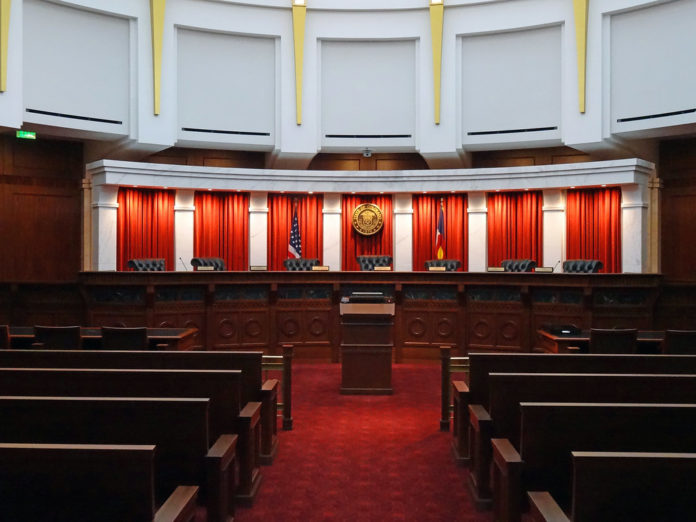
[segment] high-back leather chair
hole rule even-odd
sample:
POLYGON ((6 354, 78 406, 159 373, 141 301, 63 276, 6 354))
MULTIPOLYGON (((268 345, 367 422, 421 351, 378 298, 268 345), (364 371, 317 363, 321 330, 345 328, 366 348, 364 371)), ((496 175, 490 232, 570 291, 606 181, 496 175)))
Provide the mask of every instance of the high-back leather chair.
POLYGON ((288 258, 283 261, 284 267, 289 271, 311 271, 313 266, 319 266, 319 260, 312 258, 288 258))
POLYGON ((603 268, 603 264, 600 260, 582 259, 576 259, 572 260, 567 260, 563 262, 563 272, 568 273, 595 273, 603 268))
POLYGON ((82 348, 81 326, 34 326, 34 330, 35 342, 32 344, 32 348, 45 349, 60 350, 64 349, 69 350, 76 350, 82 348))
POLYGON ((215 257, 195 257, 191 259, 190 263, 192 266, 197 268, 202 267, 213 267, 213 271, 226 271, 225 261, 221 258, 215 257))
POLYGON ((363 255, 361 256, 357 256, 357 260, 361 271, 374 271, 375 267, 387 267, 391 266, 392 262, 392 257, 387 255, 363 255))
POLYGON ((105 326, 101 328, 102 334, 102 348, 105 350, 148 350, 149 344, 146 327, 107 327, 105 326))
POLYGON ((10 349, 11 345, 10 344, 9 325, 0 325, 0 349, 10 349))
POLYGON ((696 354, 696 330, 665 330, 665 338, 662 347, 662 352, 665 354, 696 354))
POLYGON ((593 328, 590 330, 589 353, 606 354, 629 354, 637 352, 637 329, 601 329, 593 328))
POLYGON ((445 271, 454 271, 458 270, 461 266, 461 261, 457 259, 435 259, 425 261, 425 266, 426 270, 432 267, 445 267, 445 271))
POLYGON ((537 265, 536 261, 527 259, 509 259, 501 261, 501 265, 504 269, 505 272, 531 272, 537 265))
POLYGON ((127 266, 132 269, 136 271, 165 271, 165 260, 162 258, 142 258, 140 259, 131 259, 127 262, 127 266))

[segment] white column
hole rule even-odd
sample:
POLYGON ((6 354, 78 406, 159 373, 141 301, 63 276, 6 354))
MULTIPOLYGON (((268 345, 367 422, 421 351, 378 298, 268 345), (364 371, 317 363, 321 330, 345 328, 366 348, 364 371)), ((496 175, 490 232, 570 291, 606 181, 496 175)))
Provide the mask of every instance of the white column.
POLYGON ((92 270, 98 271, 117 270, 117 222, 118 198, 118 186, 108 185, 100 185, 92 189, 92 231, 91 235, 92 249, 92 270))
POLYGON ((323 265, 329 266, 331 271, 341 271, 341 256, 341 217, 342 211, 340 194, 326 193, 323 199, 323 256, 322 261, 323 265))
POLYGON ((621 220, 622 232, 621 236, 622 250, 622 271, 639 273, 647 271, 648 251, 648 190, 645 185, 637 184, 621 185, 622 193, 622 206, 621 220))
POLYGON ((393 197, 394 219, 394 252, 393 267, 394 271, 413 271, 413 219, 412 194, 395 194, 393 197))
POLYGON ((267 192, 251 192, 250 197, 249 220, 249 266, 268 266, 267 240, 268 232, 268 213, 267 192))
POLYGON ((562 262, 566 257, 566 205, 565 192, 559 189, 543 190, 543 260, 536 260, 546 267, 554 267, 554 271, 562 271, 562 262))
POLYGON ((194 200, 195 190, 181 189, 176 191, 174 212, 175 236, 175 271, 193 270, 189 262, 194 255, 194 210, 195 212, 194 200))
POLYGON ((468 197, 468 272, 485 272, 487 267, 487 197, 485 192, 469 192, 468 197))

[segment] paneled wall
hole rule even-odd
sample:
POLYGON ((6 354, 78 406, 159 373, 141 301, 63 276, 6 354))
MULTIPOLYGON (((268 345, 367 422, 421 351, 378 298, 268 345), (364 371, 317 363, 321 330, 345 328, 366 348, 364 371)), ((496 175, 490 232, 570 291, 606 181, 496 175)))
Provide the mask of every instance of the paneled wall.
POLYGON ((193 149, 172 147, 147 157, 144 161, 153 163, 196 166, 222 167, 239 168, 263 168, 264 164, 264 153, 258 152, 205 149, 193 149))
POLYGON ((308 168, 311 170, 408 170, 429 169, 425 161, 420 155, 411 153, 395 153, 391 154, 379 153, 372 154, 368 158, 361 154, 331 154, 321 153, 314 157, 308 168))

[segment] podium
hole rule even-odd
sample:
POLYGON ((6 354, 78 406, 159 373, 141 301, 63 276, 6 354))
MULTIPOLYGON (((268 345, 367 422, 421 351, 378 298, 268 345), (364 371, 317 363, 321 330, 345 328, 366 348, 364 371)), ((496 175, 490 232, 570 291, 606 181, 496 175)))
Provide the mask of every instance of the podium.
POLYGON ((381 302, 354 302, 349 299, 340 303, 341 329, 341 394, 362 395, 387 395, 393 393, 391 382, 392 364, 393 335, 395 304, 382 299, 381 302))

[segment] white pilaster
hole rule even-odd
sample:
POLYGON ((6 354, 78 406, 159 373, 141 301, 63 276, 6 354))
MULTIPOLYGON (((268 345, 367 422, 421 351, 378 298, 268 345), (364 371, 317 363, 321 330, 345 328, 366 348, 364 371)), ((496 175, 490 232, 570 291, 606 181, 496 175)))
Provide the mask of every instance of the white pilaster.
POLYGON ((340 194, 332 194, 328 193, 324 194, 323 203, 323 257, 322 261, 324 265, 329 266, 332 271, 341 271, 341 217, 342 211, 340 194))
POLYGON ((468 207, 467 211, 468 215, 468 272, 485 272, 487 267, 487 196, 485 192, 470 192, 468 195, 468 207))
POLYGON ((394 219, 394 246, 393 267, 394 271, 413 271, 413 219, 412 194, 395 194, 393 197, 394 219))
POLYGON ((174 212, 175 216, 175 270, 179 271, 192 270, 190 263, 194 250, 194 210, 195 212, 194 200, 195 190, 190 190, 180 189, 176 191, 174 212))
POLYGON ((268 247, 267 243, 268 231, 268 205, 266 192, 251 192, 250 196, 249 221, 249 266, 268 266, 268 247))
POLYGON ((110 185, 93 186, 92 193, 92 270, 100 271, 117 270, 117 232, 118 186, 110 185))
POLYGON ((639 273, 647 271, 648 253, 648 190, 646 185, 642 184, 621 185, 622 193, 622 211, 621 215, 622 237, 622 271, 639 273))
POLYGON ((543 260, 538 260, 546 267, 554 267, 554 271, 562 271, 562 262, 565 258, 566 246, 566 205, 565 192, 557 189, 543 190, 543 260))

